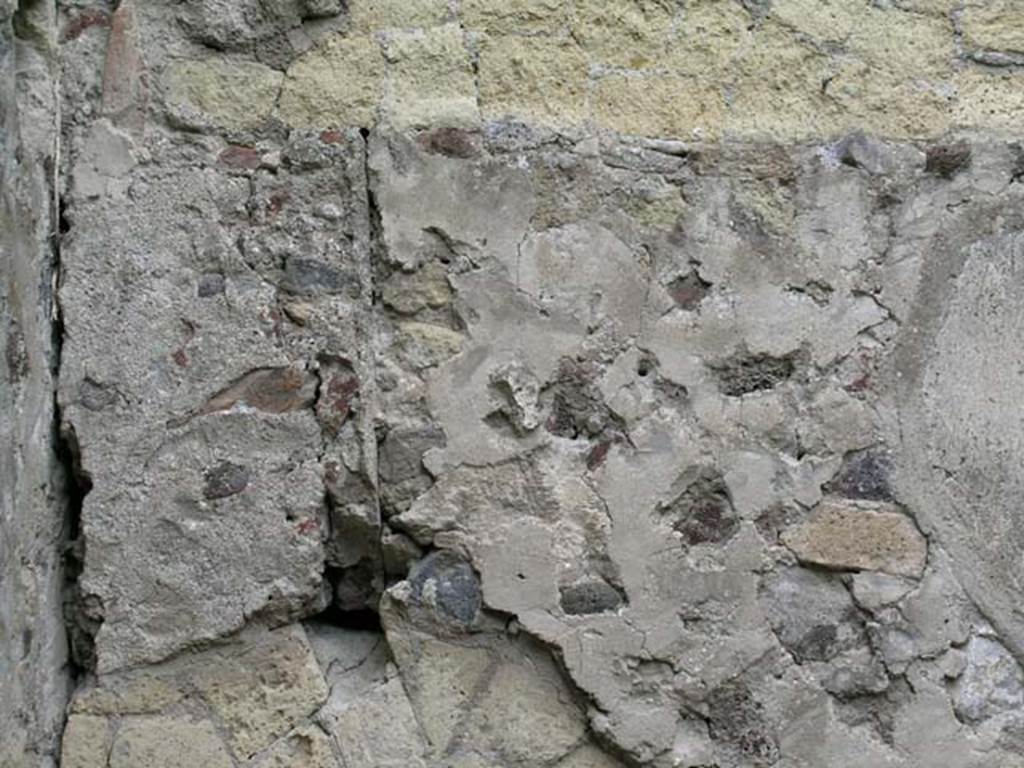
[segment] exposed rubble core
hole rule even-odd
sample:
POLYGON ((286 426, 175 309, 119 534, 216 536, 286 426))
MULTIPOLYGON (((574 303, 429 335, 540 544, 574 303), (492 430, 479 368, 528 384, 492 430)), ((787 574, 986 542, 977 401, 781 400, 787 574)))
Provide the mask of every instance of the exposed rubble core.
POLYGON ((1018 127, 1024 111, 1024 13, 1010 0, 906 0, 820 3, 803 0, 201 0, 171 4, 131 0, 0 0, 0 94, 4 278, 0 288, 0 397, 6 408, 0 486, 0 768, 812 768, 1024 768, 1024 616, 1021 612, 1021 337, 1024 332, 1024 191, 1018 127))

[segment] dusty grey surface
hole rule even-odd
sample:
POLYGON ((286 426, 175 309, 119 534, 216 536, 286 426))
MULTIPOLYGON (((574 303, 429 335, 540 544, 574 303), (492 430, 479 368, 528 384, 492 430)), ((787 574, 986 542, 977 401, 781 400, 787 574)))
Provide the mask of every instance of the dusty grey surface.
POLYGON ((19 9, 14 1, 0 3, 0 366, 0 766, 15 768, 55 765, 71 682, 62 607, 64 582, 61 559, 68 535, 66 487, 58 458, 53 391, 56 344, 53 333, 54 241, 57 226, 54 190, 58 126, 56 60, 56 20, 53 8, 19 9))

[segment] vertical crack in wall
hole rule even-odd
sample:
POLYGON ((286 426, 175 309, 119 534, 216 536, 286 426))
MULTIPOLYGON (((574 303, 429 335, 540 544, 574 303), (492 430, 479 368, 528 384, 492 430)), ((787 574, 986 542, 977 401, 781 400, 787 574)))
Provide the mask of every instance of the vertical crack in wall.
MULTIPOLYGON (((534 681, 524 684, 534 696, 541 688, 559 701, 558 716, 576 720, 580 725, 579 740, 557 759, 544 758, 544 764, 561 765, 575 754, 590 755, 599 750, 628 766, 640 765, 623 748, 593 728, 587 713, 598 708, 594 697, 577 685, 568 670, 559 648, 523 626, 515 615, 482 604, 481 575, 456 544, 417 542, 416 554, 408 553, 410 570, 388 570, 389 554, 382 552, 387 587, 395 587, 382 601, 383 625, 392 637, 383 637, 392 658, 400 668, 403 686, 414 705, 413 712, 423 728, 423 718, 436 717, 432 685, 445 687, 445 699, 465 698, 460 707, 459 723, 450 742, 430 744, 449 758, 466 751, 483 754, 496 745, 477 729, 480 715, 503 682, 494 677, 500 667, 505 675, 519 663, 527 666, 534 681), (488 673, 481 675, 470 693, 463 691, 465 670, 456 662, 447 670, 443 682, 423 683, 421 665, 428 664, 429 652, 420 646, 429 635, 431 643, 448 647, 453 656, 485 652, 492 654, 488 673)), ((395 353, 386 323, 394 317, 384 298, 390 271, 400 269, 389 259, 378 187, 386 183, 371 166, 372 141, 387 142, 391 138, 363 128, 370 236, 372 296, 371 330, 367 339, 373 354, 375 370, 387 363, 387 355, 395 353)), ((402 440, 407 437, 401 415, 389 414, 380 402, 373 404, 379 454, 392 430, 402 440)), ((385 537, 406 537, 408 532, 400 528, 392 529, 383 515, 386 486, 396 480, 378 466, 375 481, 378 505, 382 510, 380 528, 383 551, 385 537)), ((440 234, 441 246, 454 254, 456 250, 446 232, 430 228, 427 234, 440 234)), ((431 420, 428 429, 444 435, 431 420)), ((436 722, 424 731, 438 731, 436 722)), ((430 486, 416 490, 417 498, 430 486)))
MULTIPOLYGON (((59 291, 62 274, 61 253, 62 240, 71 229, 61 192, 62 116, 58 57, 56 47, 52 55, 55 74, 53 78, 53 153, 47 170, 51 187, 50 205, 49 272, 52 277, 49 313, 50 323, 50 373, 53 386, 52 420, 50 433, 55 463, 55 484, 63 518, 60 538, 57 544, 61 571, 61 614, 67 638, 68 654, 66 672, 69 684, 69 692, 74 690, 84 674, 94 666, 94 639, 99 622, 87 615, 79 583, 85 558, 82 513, 84 498, 92 488, 92 481, 82 469, 79 445, 73 426, 64 422, 58 391, 65 331, 59 291)), ((43 5, 39 0, 31 0, 30 4, 43 5)))
POLYGON ((79 582, 85 560, 85 540, 82 528, 82 515, 84 500, 92 487, 92 480, 82 468, 79 444, 74 426, 64 420, 56 385, 59 379, 64 337, 64 319, 59 297, 59 283, 61 276, 61 240, 69 229, 59 189, 56 185, 54 193, 55 220, 60 224, 52 239, 52 268, 55 276, 54 305, 52 316, 52 374, 55 385, 54 394, 52 437, 55 455, 59 466, 62 494, 64 501, 64 530, 61 548, 64 581, 63 594, 63 615, 68 636, 70 671, 73 683, 77 683, 85 672, 95 666, 94 639, 100 623, 98 611, 88 610, 79 582))
MULTIPOLYGON (((372 131, 368 128, 360 128, 363 146, 363 166, 368 222, 368 265, 367 276, 370 308, 366 343, 369 356, 367 371, 372 379, 371 397, 367 398, 363 407, 372 409, 364 424, 370 433, 364 437, 364 445, 372 454, 367 462, 372 469, 373 496, 378 527, 376 561, 382 591, 388 588, 383 543, 385 524, 383 515, 380 492, 381 478, 379 466, 379 443, 376 433, 376 407, 377 385, 376 377, 377 365, 377 314, 380 304, 380 293, 377 286, 375 267, 379 251, 384 248, 381 214, 373 187, 373 181, 370 167, 372 131)), ((381 631, 378 617, 376 630, 381 631)))
POLYGON ((0 766, 54 766, 57 762, 66 703, 75 671, 69 663, 63 618, 63 588, 68 569, 63 556, 76 522, 55 396, 62 332, 56 301, 56 278, 60 265, 59 241, 60 85, 56 38, 56 4, 50 0, 21 0, 0 6, 0 262, 4 265, 0 283, 0 345, 6 365, 0 380, 0 406, 5 414, 0 432, 0 724, 0 766))

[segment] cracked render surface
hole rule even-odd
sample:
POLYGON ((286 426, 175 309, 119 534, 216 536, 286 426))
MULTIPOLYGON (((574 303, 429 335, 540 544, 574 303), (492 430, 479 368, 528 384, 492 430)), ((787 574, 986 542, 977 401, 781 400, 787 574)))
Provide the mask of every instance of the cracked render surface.
POLYGON ((59 423, 83 498, 69 612, 71 650, 80 668, 63 738, 61 765, 82 768, 156 768, 164 766, 506 768, 1024 766, 1024 620, 1020 614, 1019 413, 1024 151, 998 130, 1011 111, 1021 27, 1012 10, 928 0, 814 11, 801 3, 623 3, 614 11, 583 2, 286 2, 143 4, 63 3, 53 33, 60 44, 62 99, 59 423), (724 66, 721 82, 677 56, 676 39, 700 66, 724 66), (687 83, 703 85, 685 105, 669 95, 687 83), (898 106, 880 99, 880 85, 901 96, 898 106))

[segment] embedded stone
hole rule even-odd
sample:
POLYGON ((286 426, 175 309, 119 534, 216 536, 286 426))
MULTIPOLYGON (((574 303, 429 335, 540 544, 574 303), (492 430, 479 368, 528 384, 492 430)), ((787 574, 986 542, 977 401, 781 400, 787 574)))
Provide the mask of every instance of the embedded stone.
POLYGON ((970 146, 965 142, 958 142, 953 144, 945 144, 933 145, 927 149, 925 171, 947 179, 969 167, 972 154, 970 146))
POLYGON ((927 543, 910 518, 891 507, 868 508, 832 502, 823 502, 808 521, 782 533, 782 541, 801 561, 841 570, 869 570, 882 571, 896 575, 920 577, 923 572, 927 555, 927 543))
POLYGON ((317 260, 301 257, 292 257, 287 260, 281 285, 282 289, 291 294, 305 297, 338 293, 350 288, 358 290, 358 285, 354 279, 349 278, 336 268, 317 260))
POLYGON ((736 680, 722 685, 710 693, 708 705, 709 709, 709 731, 712 738, 726 742, 734 754, 747 764, 755 766, 772 765, 779 760, 780 754, 778 741, 764 712, 764 706, 742 681, 736 680))
POLYGON ((116 126, 124 128, 139 137, 144 130, 148 92, 148 78, 141 46, 139 16, 134 0, 127 0, 119 4, 110 18, 110 29, 103 71, 102 112, 109 116, 116 126))
POLYGON ((234 145, 230 145, 221 152, 218 156, 218 161, 227 167, 246 170, 252 170, 259 167, 262 161, 261 156, 258 150, 252 147, 234 145))
POLYGON ((444 433, 435 426, 426 426, 417 428, 394 429, 388 432, 381 444, 379 457, 381 478, 388 483, 396 483, 416 477, 423 473, 423 455, 427 450, 444 445, 445 440, 444 433))
POLYGON ((567 615, 585 615, 601 613, 617 610, 623 603, 622 594, 611 585, 603 581, 590 581, 564 587, 560 590, 560 604, 567 615))
POLYGON ((262 369, 250 372, 233 384, 211 397, 198 413, 205 414, 229 410, 239 404, 270 413, 279 413, 307 408, 313 404, 316 382, 315 377, 295 367, 262 369))
POLYGON ((436 309, 444 306, 450 301, 452 293, 444 266, 436 263, 427 263, 413 273, 397 272, 389 277, 382 286, 382 296, 384 303, 399 313, 405 315, 413 315, 425 309, 436 309))
POLYGON ((209 298, 224 293, 225 285, 225 278, 223 274, 217 273, 208 273, 201 275, 197 287, 197 295, 201 298, 209 298))
POLYGON ((250 472, 246 467, 229 462, 223 462, 207 471, 203 493, 204 497, 211 500, 225 498, 240 493, 246 489, 250 479, 250 472))
POLYGON ((887 451, 865 450, 846 455, 836 477, 826 485, 825 491, 851 499, 860 499, 872 501, 893 501, 893 493, 890 480, 892 470, 892 457, 887 451))
POLYGON ((718 381, 722 393, 728 396, 736 397, 755 392, 773 389, 789 379, 794 374, 795 368, 793 356, 778 357, 766 354, 748 354, 739 352, 728 358, 709 365, 718 381))
POLYGON ((430 555, 412 568, 409 577, 413 598, 421 604, 435 608, 442 617, 461 625, 473 624, 481 608, 481 594, 479 581, 470 564, 451 551, 441 550, 430 555))
POLYGON ((1019 713, 1024 704, 1024 671, 1014 656, 995 638, 974 635, 967 644, 965 666, 957 684, 954 703, 957 714, 966 721, 974 723, 1005 713, 1019 713))
POLYGON ((849 593, 835 578, 803 568, 790 568, 770 575, 762 581, 760 595, 769 621, 781 644, 801 663, 807 661, 828 661, 842 653, 866 644, 865 632, 849 593))
POLYGON ((462 334, 449 328, 435 324, 410 321, 400 324, 401 342, 410 361, 417 367, 431 367, 441 364, 461 351, 464 338, 462 334))
POLYGON ((499 408, 507 417, 516 431, 520 433, 528 432, 538 427, 543 419, 539 400, 541 385, 528 369, 521 365, 510 363, 495 369, 491 374, 491 385, 503 402, 499 408))
POLYGON ((480 154, 480 138, 478 133, 459 128, 447 127, 423 132, 417 136, 417 142, 425 151, 450 157, 465 159, 471 158, 480 154))
POLYGON ((692 547, 701 544, 724 544, 738 531, 739 524, 725 480, 720 474, 707 468, 700 468, 693 479, 679 496, 670 503, 659 508, 660 514, 671 520, 676 531, 680 533, 685 544, 692 547))
POLYGON ((674 301, 683 309, 689 311, 695 310, 707 295, 711 284, 701 279, 696 271, 692 271, 673 280, 666 288, 674 301))
POLYGON ((115 387, 88 379, 84 379, 79 386, 79 392, 81 405, 91 411, 101 411, 111 408, 117 404, 119 396, 115 387))

